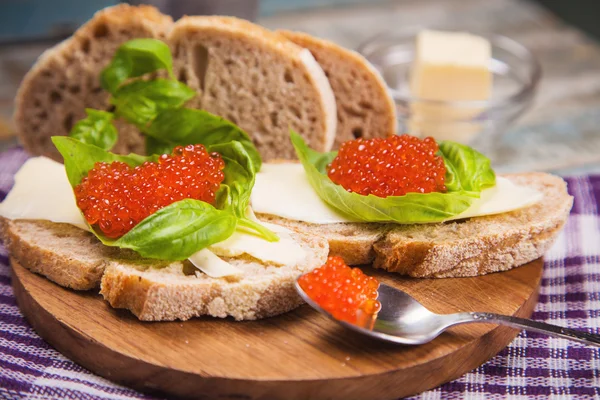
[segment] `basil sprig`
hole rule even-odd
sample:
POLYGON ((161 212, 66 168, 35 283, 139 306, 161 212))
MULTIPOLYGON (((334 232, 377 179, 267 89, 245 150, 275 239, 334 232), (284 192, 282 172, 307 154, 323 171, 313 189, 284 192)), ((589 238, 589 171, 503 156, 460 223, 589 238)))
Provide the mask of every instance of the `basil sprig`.
POLYGON ((321 199, 350 219, 357 221, 380 222, 392 222, 404 224, 439 222, 459 214, 466 210, 480 194, 481 190, 495 185, 495 175, 487 158, 471 148, 457 143, 446 141, 440 143, 440 153, 447 166, 446 184, 449 191, 443 193, 434 192, 425 194, 419 193, 408 193, 403 196, 392 196, 383 198, 372 195, 366 196, 349 192, 341 186, 332 182, 327 175, 327 167, 337 155, 337 152, 319 153, 309 148, 300 135, 292 131, 291 137, 296 153, 304 168, 311 184, 321 199))
MULTIPOLYGON (((262 162, 259 153, 246 132, 231 122, 203 110, 184 108, 184 104, 195 96, 196 92, 183 83, 174 79, 172 57, 168 46, 160 40, 146 38, 131 40, 120 46, 109 64, 101 73, 102 87, 111 93, 110 103, 115 107, 115 115, 137 126, 146 136, 146 154, 161 154, 170 153, 175 146, 201 143, 206 146, 232 141, 238 141, 245 147, 258 171, 262 162), (157 72, 165 69, 170 79, 142 79, 144 75, 157 72)), ((80 136, 80 140, 93 143, 80 136)), ((110 147, 101 146, 109 151, 114 140, 110 147)))
MULTIPOLYGON (((159 210, 146 218, 119 239, 109 239, 90 225, 90 230, 105 245, 131 249, 137 252, 143 257, 167 260, 183 260, 202 249, 226 239, 236 230, 240 218, 230 209, 218 209, 208 203, 193 199, 184 199, 159 210)), ((126 156, 113 154, 96 146, 87 144, 72 138, 54 136, 52 140, 64 159, 65 168, 71 186, 75 188, 94 166, 98 162, 108 162, 121 161, 133 167, 140 165, 147 161, 157 161, 157 156, 146 157, 132 154, 126 156)), ((248 225, 241 222, 242 227, 248 225)))
POLYGON ((171 204, 146 218, 118 240, 111 240, 90 227, 95 235, 106 245, 133 249, 145 257, 172 260, 184 259, 202 248, 226 239, 239 227, 253 232, 269 241, 278 241, 278 236, 257 222, 246 217, 250 196, 261 161, 258 151, 246 133, 233 123, 202 110, 183 108, 184 104, 195 96, 195 91, 173 77, 172 58, 167 44, 154 39, 135 39, 120 46, 111 62, 101 74, 101 86, 111 93, 110 103, 114 106, 114 112, 87 110, 89 116, 75 125, 68 138, 55 136, 52 141, 63 156, 68 177, 73 188, 79 184, 97 162, 122 161, 133 167, 148 161, 156 161, 159 156, 119 155, 108 152, 117 140, 117 132, 112 123, 114 116, 119 117, 137 126, 146 136, 147 154, 170 154, 175 146, 201 143, 210 152, 219 152, 225 162, 225 178, 217 195, 217 207, 197 200, 188 199, 171 204), (145 75, 166 69, 169 78, 148 79, 145 75))

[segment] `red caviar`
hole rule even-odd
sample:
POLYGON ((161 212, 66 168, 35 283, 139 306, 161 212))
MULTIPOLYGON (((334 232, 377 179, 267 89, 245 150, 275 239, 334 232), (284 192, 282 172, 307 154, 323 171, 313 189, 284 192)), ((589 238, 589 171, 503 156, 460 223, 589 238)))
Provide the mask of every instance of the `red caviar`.
POLYGON ((446 168, 442 157, 436 155, 438 146, 434 139, 430 137, 423 139, 404 134, 400 136, 394 135, 386 138, 358 139, 343 143, 336 157, 328 167, 328 176, 333 182, 342 186, 348 191, 364 195, 372 194, 379 197, 401 196, 410 192, 425 193, 446 191, 445 182, 446 168))
POLYGON ((162 208, 180 200, 188 198, 201 200, 212 204, 215 200, 215 194, 224 178, 223 170, 225 165, 220 155, 216 153, 209 154, 203 145, 189 145, 184 147, 179 146, 174 149, 172 155, 162 155, 157 162, 146 162, 134 168, 122 162, 107 163, 103 162, 96 163, 94 167, 75 189, 77 204, 90 224, 98 228, 109 238, 117 238, 125 234, 145 218, 162 208))
POLYGON ((348 267, 340 256, 329 257, 324 265, 299 278, 299 285, 310 298, 337 319, 353 323, 359 323, 373 318, 381 308, 381 303, 377 300, 379 284, 376 278, 365 275, 360 269, 348 267))

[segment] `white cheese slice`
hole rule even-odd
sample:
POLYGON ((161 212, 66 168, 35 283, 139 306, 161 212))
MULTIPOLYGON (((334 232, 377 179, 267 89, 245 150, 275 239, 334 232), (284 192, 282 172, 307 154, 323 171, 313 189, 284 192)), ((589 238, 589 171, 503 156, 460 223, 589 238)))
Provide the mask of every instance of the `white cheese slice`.
POLYGON ((15 176, 15 184, 5 199, 0 205, 0 216, 11 219, 34 219, 47 220, 59 223, 67 223, 78 227, 82 229, 89 230, 86 222, 76 204, 75 198, 63 165, 45 157, 36 157, 28 159, 15 176))
POLYGON ((498 176, 496 179, 496 186, 486 189, 481 192, 480 198, 476 199, 469 208, 462 213, 447 220, 453 220, 481 216, 498 214, 511 211, 530 206, 542 200, 543 194, 531 188, 517 185, 508 179, 498 176))
MULTIPOLYGON (((337 212, 321 200, 310 184, 301 164, 295 163, 286 164, 263 164, 261 171, 257 174, 255 186, 251 197, 253 210, 258 213, 269 214, 293 220, 319 224, 353 222, 337 212)), ((461 214, 449 219, 450 220, 497 214, 515 210, 532 205, 541 200, 542 194, 530 188, 516 185, 511 181, 502 177, 497 177, 496 186, 482 191, 481 197, 474 202, 471 207, 461 214)))
POLYGON ((241 275, 243 271, 220 258, 208 249, 203 249, 189 257, 189 261, 197 268, 212 278, 219 278, 229 276, 241 275))
POLYGON ((273 164, 263 163, 261 170, 256 176, 255 185, 252 192, 251 199, 252 208, 256 213, 269 214, 289 219, 318 224, 323 224, 343 222, 348 222, 348 219, 324 202, 317 194, 312 187, 301 164, 297 163, 291 163, 273 164))
POLYGON ((250 233, 246 233, 237 231, 226 240, 210 246, 209 249, 219 256, 234 257, 246 254, 265 262, 277 265, 294 265, 302 261, 306 256, 305 251, 289 234, 276 225, 261 222, 261 224, 275 232, 280 238, 278 242, 270 242, 265 240, 250 233))

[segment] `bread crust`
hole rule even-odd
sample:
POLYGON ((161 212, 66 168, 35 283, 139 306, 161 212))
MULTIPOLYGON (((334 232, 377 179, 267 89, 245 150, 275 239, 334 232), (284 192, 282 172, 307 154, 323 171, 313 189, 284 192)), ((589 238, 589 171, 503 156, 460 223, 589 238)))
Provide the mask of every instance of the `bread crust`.
POLYGON ((342 47, 330 41, 314 37, 306 33, 283 30, 276 31, 298 45, 310 50, 329 78, 336 100, 338 119, 337 131, 333 148, 337 149, 342 143, 360 137, 368 139, 378 137, 385 137, 397 133, 396 105, 388 90, 387 86, 380 74, 363 56, 356 52, 342 47))
POLYGON ((230 259, 224 259, 243 270, 242 277, 209 278, 198 272, 187 262, 175 262, 157 269, 150 265, 142 269, 136 264, 111 262, 107 266, 101 282, 101 293, 113 308, 127 308, 141 320, 150 321, 185 320, 204 315, 223 318, 231 315, 235 320, 253 320, 281 314, 299 306, 302 302, 294 287, 295 279, 301 274, 308 272, 324 263, 328 253, 327 240, 315 236, 297 233, 292 235, 304 249, 307 255, 306 259, 295 265, 281 266, 265 265, 251 257, 230 259))
POLYGON ((388 271, 419 278, 437 278, 477 276, 510 269, 525 264, 542 256, 550 247, 564 226, 573 203, 573 198, 568 193, 565 181, 559 177, 544 173, 505 174, 504 176, 519 185, 529 186, 543 193, 544 197, 539 203, 526 208, 506 213, 438 224, 401 225, 393 224, 365 224, 357 223, 318 225, 286 220, 272 216, 259 216, 299 231, 309 231, 327 238, 330 245, 330 255, 339 255, 350 264, 369 264, 388 271))

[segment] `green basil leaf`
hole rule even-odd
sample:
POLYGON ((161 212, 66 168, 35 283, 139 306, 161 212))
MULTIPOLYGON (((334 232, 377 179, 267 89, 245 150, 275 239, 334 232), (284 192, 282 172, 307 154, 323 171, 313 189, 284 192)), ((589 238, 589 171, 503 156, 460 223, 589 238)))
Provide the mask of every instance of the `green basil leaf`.
POLYGON ((101 84, 104 89, 114 94, 119 86, 128 79, 141 76, 162 69, 166 69, 170 77, 173 77, 171 52, 167 44, 159 40, 146 38, 131 40, 121 45, 117 50, 110 64, 101 72, 101 84))
POLYGON ((107 162, 120 161, 134 167, 140 165, 146 161, 157 161, 159 156, 152 156, 146 157, 135 154, 126 155, 116 155, 96 146, 84 143, 76 139, 62 136, 53 136, 51 139, 57 149, 63 157, 66 171, 70 184, 74 187, 78 185, 82 180, 94 166, 98 162, 107 162))
POLYGON ((156 79, 148 81, 139 80, 129 83, 118 88, 111 99, 111 103, 116 106, 116 113, 121 117, 144 130, 147 124, 163 111, 172 108, 178 108, 195 96, 196 92, 184 84, 178 81, 161 79, 156 79))
POLYGON ((229 212, 217 209, 208 203, 192 199, 186 199, 174 203, 159 210, 142 221, 126 234, 117 240, 113 241, 105 241, 106 245, 132 249, 144 257, 167 260, 183 260, 200 250, 230 237, 236 229, 237 223, 237 218, 229 212))
POLYGON ((160 113, 145 132, 149 136, 159 140, 172 146, 202 143, 208 147, 216 144, 237 141, 243 145, 253 162, 256 172, 261 168, 261 158, 256 148, 246 132, 236 125, 225 119, 202 110, 183 108, 166 110, 160 113))
POLYGON ((447 170, 446 179, 446 187, 451 191, 461 189, 465 191, 477 193, 486 188, 495 186, 495 174, 490 164, 490 160, 480 153, 468 146, 454 142, 448 141, 442 141, 439 145, 440 152, 442 153, 447 170), (447 179, 451 177, 450 181, 447 179))
POLYGON ((251 194, 255 181, 255 168, 251 159, 246 149, 240 142, 232 141, 232 142, 221 144, 216 144, 208 147, 208 152, 216 152, 220 154, 225 162, 224 179, 222 183, 222 187, 217 194, 220 203, 227 204, 229 209, 237 216, 241 218, 245 217, 247 207, 249 203, 251 194), (226 195, 225 199, 221 198, 226 195))
POLYGON ((69 133, 69 136, 87 144, 92 145, 108 150, 113 147, 117 140, 118 136, 117 130, 112 123, 114 117, 113 113, 86 108, 87 117, 77 122, 69 133))
POLYGON ((216 201, 217 207, 224 210, 228 210, 238 217, 238 225, 254 230, 258 235, 269 241, 278 241, 278 236, 268 229, 256 221, 247 218, 246 213, 250 201, 250 197, 255 181, 255 177, 257 170, 253 160, 244 145, 236 140, 231 142, 215 144, 208 147, 208 152, 216 152, 220 154, 225 162, 224 175, 224 179, 219 190, 216 194, 216 201))
POLYGON ((291 138, 297 154, 307 174, 308 179, 319 196, 327 203, 349 218, 356 221, 383 222, 393 222, 407 224, 416 223, 439 222, 465 211, 472 204, 473 196, 464 192, 432 193, 425 194, 417 193, 409 193, 403 196, 395 196, 383 198, 372 195, 365 196, 346 191, 343 187, 332 182, 327 175, 326 167, 336 156, 335 152, 321 154, 309 148, 300 135, 292 131, 291 138))

